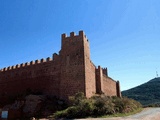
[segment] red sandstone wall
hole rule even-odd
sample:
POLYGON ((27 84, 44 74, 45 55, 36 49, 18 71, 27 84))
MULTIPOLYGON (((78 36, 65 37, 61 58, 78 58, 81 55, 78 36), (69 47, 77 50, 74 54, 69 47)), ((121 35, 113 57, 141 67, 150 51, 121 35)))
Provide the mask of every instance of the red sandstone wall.
POLYGON ((117 92, 116 81, 115 81, 103 74, 103 85, 104 89, 103 87, 104 93, 105 95, 110 96, 117 96, 117 92))
POLYGON ((17 68, 11 69, 9 69, 0 73, 0 95, 17 95, 22 93, 29 89, 36 92, 42 92, 48 94, 59 95, 59 83, 60 73, 59 66, 56 62, 52 61, 45 62, 41 61, 41 63, 37 61, 37 63, 32 65, 24 64, 20 65, 22 66, 17 66, 17 68))
POLYGON ((72 32, 68 38, 64 33, 62 36, 62 48, 60 52, 61 60, 61 74, 60 91, 60 97, 63 99, 68 99, 69 96, 73 96, 74 95, 78 92, 85 92, 85 74, 84 57, 83 37, 84 36, 83 32, 79 32, 79 35, 76 35, 72 32))
POLYGON ((90 57, 90 53, 89 42, 87 38, 85 36, 83 42, 84 46, 84 50, 85 66, 85 93, 86 97, 90 97, 94 95, 96 92, 96 79, 95 72, 96 68, 92 62, 91 63, 90 57))
POLYGON ((103 92, 103 78, 102 74, 103 76, 102 70, 100 66, 98 66, 98 68, 96 70, 96 93, 98 94, 102 94, 103 92))
POLYGON ((85 82, 86 93, 85 91, 86 94, 86 97, 90 97, 94 95, 95 93, 96 95, 96 81, 95 70, 95 66, 88 60, 87 62, 86 60, 86 65, 85 69, 86 73, 85 78, 86 76, 85 82))

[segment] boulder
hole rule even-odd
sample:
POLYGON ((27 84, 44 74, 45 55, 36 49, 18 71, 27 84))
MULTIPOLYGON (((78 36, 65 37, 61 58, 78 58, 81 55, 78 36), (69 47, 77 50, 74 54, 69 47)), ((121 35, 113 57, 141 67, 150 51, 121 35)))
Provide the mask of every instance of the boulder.
POLYGON ((29 117, 31 117, 37 114, 40 110, 42 106, 45 99, 44 96, 34 95, 28 95, 30 96, 26 96, 25 101, 25 103, 23 109, 24 116, 29 117))

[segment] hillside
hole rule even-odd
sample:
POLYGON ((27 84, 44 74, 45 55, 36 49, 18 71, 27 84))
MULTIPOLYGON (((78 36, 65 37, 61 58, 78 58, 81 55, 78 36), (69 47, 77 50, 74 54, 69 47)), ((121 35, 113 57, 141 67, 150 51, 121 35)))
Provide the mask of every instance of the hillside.
POLYGON ((140 102, 141 104, 146 105, 158 103, 160 103, 160 77, 156 78, 155 78, 149 81, 148 82, 134 88, 124 91, 122 91, 122 95, 124 96, 128 96, 126 97, 131 98, 136 100, 140 102))

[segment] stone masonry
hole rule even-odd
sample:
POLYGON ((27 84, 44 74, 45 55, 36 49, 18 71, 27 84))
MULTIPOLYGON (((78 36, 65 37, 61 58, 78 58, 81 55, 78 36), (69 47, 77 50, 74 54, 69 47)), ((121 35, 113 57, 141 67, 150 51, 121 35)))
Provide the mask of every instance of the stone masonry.
POLYGON ((79 34, 77 35, 73 32, 70 33, 70 37, 65 34, 62 34, 61 39, 61 49, 58 54, 56 53, 53 54, 53 58, 42 59, 15 65, 17 66, 11 66, 6 68, 0 69, 0 99, 5 97, 12 96, 23 93, 28 90, 37 91, 42 93, 46 95, 52 95, 62 99, 67 100, 69 96, 73 96, 78 92, 83 92, 88 98, 95 94, 104 94, 110 96, 116 96, 121 97, 120 86, 119 82, 112 79, 112 78, 108 77, 107 68, 101 68, 100 66, 96 67, 92 62, 90 58, 90 52, 89 43, 87 38, 83 31, 79 31, 79 34))

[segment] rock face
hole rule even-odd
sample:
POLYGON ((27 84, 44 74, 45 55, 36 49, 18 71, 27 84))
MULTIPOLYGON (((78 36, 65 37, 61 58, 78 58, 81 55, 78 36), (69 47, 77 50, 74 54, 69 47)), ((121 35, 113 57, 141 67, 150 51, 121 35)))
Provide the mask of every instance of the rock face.
POLYGON ((37 115, 37 114, 40 110, 42 107, 43 103, 45 99, 45 97, 44 96, 36 95, 30 95, 26 96, 24 100, 16 100, 13 104, 7 105, 2 108, 3 111, 8 111, 8 118, 11 119, 26 117, 31 117, 37 115))
POLYGON ((40 109, 42 106, 43 100, 44 102, 44 97, 42 96, 32 95, 30 95, 26 97, 25 100, 26 100, 23 108, 23 112, 25 116, 30 117, 36 114, 37 114, 37 113, 40 109))

